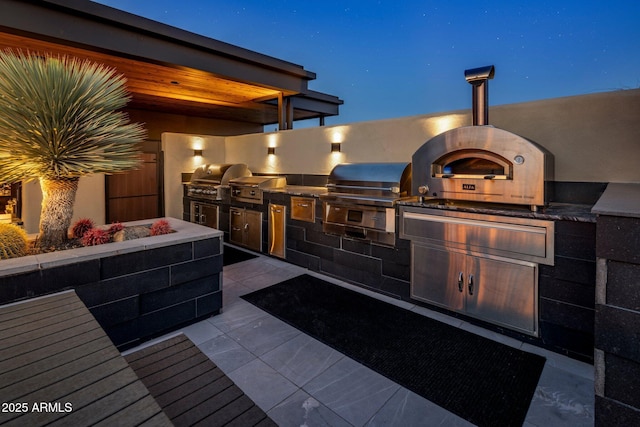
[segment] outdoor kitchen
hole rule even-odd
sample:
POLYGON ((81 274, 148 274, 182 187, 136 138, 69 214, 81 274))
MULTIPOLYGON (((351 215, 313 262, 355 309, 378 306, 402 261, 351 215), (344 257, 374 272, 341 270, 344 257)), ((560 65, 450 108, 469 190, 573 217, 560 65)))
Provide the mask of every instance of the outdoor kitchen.
MULTIPOLYGON (((30 414, 2 410, 0 424, 34 419, 75 424, 146 423, 162 425, 234 421, 239 425, 476 425, 480 426, 635 425, 640 419, 640 344, 640 296, 637 279, 640 263, 640 201, 639 146, 640 88, 581 91, 578 96, 519 98, 503 91, 515 84, 503 63, 434 74, 431 63, 409 97, 431 100, 417 115, 404 116, 400 100, 376 91, 378 107, 392 108, 391 118, 326 126, 325 119, 339 116, 344 100, 308 87, 317 75, 297 64, 93 2, 9 2, 1 19, 0 48, 38 51, 47 64, 64 64, 43 54, 83 58, 119 70, 131 93, 118 112, 135 127, 129 169, 111 169, 117 161, 103 161, 105 168, 92 170, 72 156, 63 160, 80 168, 62 179, 74 184, 64 219, 95 224, 105 239, 67 250, 37 253, 49 194, 40 174, 5 176, 0 184, 0 225, 17 232, 33 252, 3 255, 0 279, 4 389, 11 400, 67 401, 68 413, 30 414), (457 110, 437 109, 461 93, 439 91, 443 78, 464 88, 469 104, 457 110), (130 241, 111 241, 110 230, 130 226, 154 229, 154 234, 130 241), (510 103, 490 103, 494 83, 510 103), (122 375, 98 367, 106 353, 122 375), (118 406, 93 410, 106 397, 118 406), (318 121, 294 130, 294 122, 318 121)), ((40 156, 20 151, 39 144, 17 143, 4 131, 3 173, 40 156)), ((27 129, 25 142, 35 135, 45 148, 49 131, 27 129)), ((81 151, 92 147, 78 138, 72 145, 81 151)), ((2 96, 11 102, 40 96, 2 96)), ((365 88, 366 75, 349 76, 365 88)), ((88 157, 102 160, 97 144, 88 157)), ((568 79, 562 74, 550 87, 568 79)))
POLYGON ((397 4, 300 6, 213 7, 206 2, 155 7, 111 1, 5 0, 0 18, 0 176, 0 330, 1 424, 146 425, 332 425, 623 426, 640 424, 640 292, 640 175, 638 171, 640 94, 629 55, 637 36, 632 7, 561 8, 556 5, 490 4, 463 12, 450 5, 397 4), (74 80, 87 73, 115 91, 74 80), (298 63, 319 60, 318 75, 298 63))
MULTIPOLYGON (((235 165, 248 175, 230 179, 227 185, 218 186, 215 173, 208 175, 216 182, 202 188, 202 174, 226 167, 213 164, 197 168, 183 190, 183 219, 203 223, 219 218, 211 224, 225 232, 225 240, 251 250, 283 258, 288 262, 333 276, 398 299, 420 303, 453 316, 464 316, 490 329, 593 364, 594 326, 596 216, 590 210, 606 187, 606 182, 580 183, 554 181, 556 156, 541 144, 489 124, 488 83, 494 76, 494 66, 465 71, 465 78, 471 86, 471 126, 458 126, 437 134, 418 147, 410 157, 411 162, 347 162, 338 157, 328 174, 292 174, 253 166, 248 173, 246 163, 235 165), (302 221, 295 214, 300 196, 315 212, 302 221), (273 205, 288 213, 285 227, 274 227, 273 205), (229 196, 209 198, 207 187, 229 196), (287 243, 274 255, 275 241, 287 243)), ((238 152, 236 159, 247 158, 246 153, 238 152)))
MULTIPOLYGON (((632 359, 634 351, 626 343, 627 332, 608 339, 618 313, 616 308, 597 309, 603 303, 607 260, 601 259, 604 218, 615 218, 618 204, 630 203, 620 214, 633 216, 634 184, 638 177, 629 159, 601 157, 591 141, 595 134, 611 133, 611 144, 628 144, 630 151, 639 136, 631 123, 630 111, 638 109, 637 90, 488 108, 486 84, 493 76, 493 67, 467 71, 466 78, 472 86, 471 113, 457 112, 426 118, 311 131, 305 129, 264 135, 227 138, 224 161, 245 161, 256 175, 280 176, 287 179, 284 186, 264 190, 261 204, 242 202, 240 208, 261 211, 262 253, 281 258, 290 263, 340 279, 378 293, 426 307, 476 324, 486 329, 595 365, 597 393, 604 395, 605 354, 625 354, 632 359), (286 242, 283 250, 273 253, 273 226, 267 205, 281 207, 287 214, 280 239, 286 242), (400 136, 413 133, 428 135, 421 143, 396 149, 400 136), (312 154, 286 156, 297 149, 293 143, 302 138, 325 140, 304 148, 312 154), (308 208, 305 220, 293 214, 302 205, 308 208), (337 140, 342 147, 337 153, 330 148, 337 140), (272 145, 276 154, 263 155, 272 145), (363 147, 356 147, 359 134, 362 139, 363 147)), ((229 234, 231 221, 225 218, 219 228, 229 234)), ((615 369, 634 370, 633 365, 621 364, 615 369)), ((624 271, 631 268, 633 264, 619 264, 624 271)))

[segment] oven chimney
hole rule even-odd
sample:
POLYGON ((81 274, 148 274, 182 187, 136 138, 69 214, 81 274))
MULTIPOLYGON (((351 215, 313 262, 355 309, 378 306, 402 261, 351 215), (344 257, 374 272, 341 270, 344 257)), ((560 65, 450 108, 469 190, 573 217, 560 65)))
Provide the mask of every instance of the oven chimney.
POLYGON ((472 69, 465 70, 465 78, 472 86, 472 115, 473 125, 488 125, 488 80, 494 78, 495 69, 493 65, 491 65, 472 69))

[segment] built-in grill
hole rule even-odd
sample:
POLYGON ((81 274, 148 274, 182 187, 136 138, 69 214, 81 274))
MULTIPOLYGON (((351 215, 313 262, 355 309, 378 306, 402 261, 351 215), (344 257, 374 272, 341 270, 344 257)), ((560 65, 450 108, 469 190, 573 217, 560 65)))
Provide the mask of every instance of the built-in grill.
POLYGON ((207 164, 195 169, 188 184, 186 184, 186 195, 190 198, 208 200, 220 200, 229 202, 230 198, 230 190, 229 181, 235 178, 251 176, 252 174, 246 164, 207 164))
POLYGON ((263 192, 267 189, 277 189, 286 187, 287 184, 286 177, 278 176, 264 176, 254 175, 232 179, 228 182, 231 188, 231 200, 234 201, 258 204, 263 204, 263 192))
POLYGON ((327 194, 320 197, 323 202, 323 232, 368 240, 387 245, 394 245, 396 224, 395 204, 400 198, 409 196, 411 187, 411 163, 359 163, 357 164, 342 164, 335 166, 328 177, 327 194))
POLYGON ((488 125, 487 92, 487 83, 494 75, 494 66, 489 66, 465 71, 465 77, 473 88, 473 126, 456 128, 438 135, 429 140, 416 151, 412 157, 413 171, 412 194, 421 196, 440 199, 527 205, 534 211, 540 206, 548 205, 549 195, 548 186, 553 177, 553 156, 544 148, 532 141, 507 131, 493 127, 488 125))

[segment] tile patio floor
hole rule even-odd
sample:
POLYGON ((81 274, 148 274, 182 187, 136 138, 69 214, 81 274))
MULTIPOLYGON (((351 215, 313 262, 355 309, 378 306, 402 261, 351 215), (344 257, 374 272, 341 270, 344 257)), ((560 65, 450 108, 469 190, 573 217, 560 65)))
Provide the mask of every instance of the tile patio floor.
POLYGON ((585 364, 483 329, 413 304, 385 297, 267 256, 260 257, 225 267, 223 273, 223 313, 185 328, 181 330, 260 407, 280 426, 467 426, 471 424, 310 337, 239 298, 244 294, 305 273, 333 282, 512 346, 545 356, 547 360, 524 425, 528 427, 593 426, 594 420, 593 366, 585 364))

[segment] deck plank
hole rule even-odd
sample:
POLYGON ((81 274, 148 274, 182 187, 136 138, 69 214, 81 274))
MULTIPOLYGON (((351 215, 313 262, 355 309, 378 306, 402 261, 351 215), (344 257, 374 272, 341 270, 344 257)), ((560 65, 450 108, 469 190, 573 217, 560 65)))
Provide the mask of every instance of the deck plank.
POLYGON ((179 363, 173 364, 170 375, 165 371, 158 371, 144 378, 144 381, 148 388, 153 388, 155 394, 160 395, 185 383, 213 369, 206 361, 199 361, 193 358, 189 358, 179 363))
POLYGON ((225 425, 228 427, 241 427, 250 426, 273 427, 277 427, 276 423, 268 417, 266 415, 263 411, 256 406, 255 406, 250 409, 239 416, 230 421, 225 425))
POLYGON ((105 339, 111 342, 100 329, 95 329, 85 334, 75 336, 73 339, 59 342, 54 345, 38 348, 34 348, 31 353, 21 354, 6 360, 0 361, 0 383, 7 385, 22 381, 41 372, 52 369, 65 363, 73 356, 74 350, 80 352, 84 351, 90 353, 96 351, 100 351, 105 343, 105 339))
POLYGON ((33 356, 39 350, 43 349, 45 354, 55 354, 61 346, 75 346, 81 343, 85 343, 88 337, 78 337, 85 333, 95 332, 100 336, 104 335, 104 332, 96 322, 94 323, 91 317, 84 315, 79 319, 82 323, 71 324, 63 323, 56 324, 56 327, 65 329, 48 329, 48 334, 43 336, 39 336, 35 339, 24 339, 22 343, 14 343, 10 345, 4 342, 0 343, 3 347, 0 351, 0 362, 21 355, 33 356), (52 346, 50 349, 44 349, 48 346, 52 346))
POLYGON ((185 335, 178 335, 155 345, 140 350, 125 357, 175 426, 212 425, 240 425, 245 426, 263 423, 265 427, 277 425, 249 398, 205 355, 185 335))
POLYGON ((71 302, 60 305, 41 305, 37 307, 43 311, 25 310, 15 312, 15 317, 1 316, 0 323, 0 330, 2 333, 3 340, 17 335, 21 332, 27 332, 31 330, 37 330, 42 327, 52 325, 66 319, 73 319, 77 314, 70 313, 74 311, 79 312, 85 312, 86 307, 79 300, 76 302, 71 302))
MULTIPOLYGON (((257 406, 244 394, 240 394, 237 398, 231 400, 224 405, 220 405, 213 413, 209 413, 206 418, 200 418, 198 424, 205 426, 225 426, 232 422, 235 419, 245 414, 257 406)), ((229 392, 237 393, 239 391, 234 389, 229 392)), ((259 412, 263 413, 258 407, 259 412)), ((190 413, 185 415, 189 417, 190 413)), ((248 426, 252 424, 244 424, 248 426)))
MULTIPOLYGON (((120 411, 103 420, 94 424, 94 426, 99 427, 128 426, 126 425, 143 425, 152 420, 157 413, 157 404, 151 395, 149 395, 136 402, 128 408, 128 411, 120 411)), ((154 426, 158 424, 150 424, 154 426)))
POLYGON ((106 425, 172 425, 147 388, 124 359, 88 310, 73 291, 66 291, 57 294, 0 306, 0 394, 5 402, 26 402, 30 411, 26 413, 0 413, 0 425, 12 426, 73 425, 91 425, 99 423, 106 425), (49 404, 39 410, 38 402, 49 404))
MULTIPOLYGON (((122 368, 123 364, 117 356, 108 351, 97 351, 80 358, 75 358, 67 364, 61 365, 48 370, 35 367, 31 370, 27 370, 31 376, 26 375, 14 375, 10 381, 0 383, 0 396, 9 395, 19 398, 33 397, 36 392, 54 387, 66 387, 70 390, 94 382, 111 373, 122 368), (26 395, 20 397, 20 393, 27 391, 26 395)), ((54 392, 51 390, 44 393, 54 392)))
POLYGON ((67 304, 74 303, 76 300, 70 292, 61 292, 55 294, 28 299, 28 304, 25 304, 27 301, 21 301, 7 304, 2 306, 2 310, 0 313, 0 322, 19 317, 35 312, 44 312, 54 307, 67 304))

